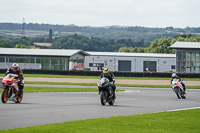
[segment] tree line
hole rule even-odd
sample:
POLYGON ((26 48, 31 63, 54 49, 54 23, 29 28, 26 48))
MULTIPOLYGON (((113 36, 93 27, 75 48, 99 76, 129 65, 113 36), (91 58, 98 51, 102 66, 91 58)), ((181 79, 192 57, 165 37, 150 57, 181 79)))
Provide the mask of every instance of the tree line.
POLYGON ((32 38, 28 37, 14 38, 10 38, 2 36, 0 36, 0 47, 4 47, 11 48, 13 47, 18 48, 35 48, 33 47, 35 42, 44 43, 51 42, 52 44, 50 47, 40 46, 34 46, 39 48, 59 49, 81 49, 87 51, 107 51, 111 52, 116 51, 121 47, 144 47, 144 40, 139 41, 137 42, 131 39, 120 39, 116 41, 114 40, 104 40, 99 38, 93 37, 89 37, 81 35, 75 34, 66 36, 58 37, 53 37, 55 38, 49 37, 36 37, 32 38))
POLYGON ((171 45, 177 41, 196 42, 200 42, 200 37, 191 34, 185 35, 179 35, 172 38, 173 37, 161 37, 163 38, 153 40, 148 47, 145 47, 145 43, 144 40, 136 41, 135 41, 131 39, 120 39, 116 41, 114 40, 104 40, 99 38, 83 36, 83 35, 74 34, 72 35, 50 38, 52 37, 36 37, 32 38, 28 37, 14 38, 10 38, 2 36, 0 36, 0 47, 11 48, 34 48, 61 49, 81 49, 85 51, 92 51, 113 52, 125 52, 146 53, 164 53, 168 54, 171 53, 175 53, 175 50, 171 49, 170 48, 171 45), (36 42, 45 43, 49 42, 50 40, 53 44, 49 47, 43 46, 34 46, 35 41, 36 42))
POLYGON ((188 42, 200 42, 200 38, 199 36, 191 35, 193 34, 189 34, 187 35, 180 35, 176 36, 173 38, 167 37, 163 37, 159 39, 156 39, 151 42, 150 46, 146 48, 138 47, 122 47, 117 51, 120 52, 129 52, 133 53, 131 52, 140 53, 157 53, 174 54, 175 52, 175 50, 174 49, 170 49, 170 46, 177 41, 188 42))
MULTIPOLYGON (((96 27, 85 26, 67 25, 55 25, 47 24, 29 23, 25 23, 24 26, 25 32, 27 36, 36 37, 48 37, 48 33, 51 28, 52 30, 52 36, 55 37, 59 37, 71 35, 76 34, 85 36, 91 38, 89 37, 99 38, 106 41, 112 40, 117 41, 121 39, 126 39, 126 40, 130 39, 135 42, 140 42, 142 39, 144 42, 144 47, 148 47, 152 41, 158 38, 167 37, 174 38, 172 37, 177 36, 183 34, 196 34, 200 33, 200 27, 196 27, 176 28, 172 27, 160 28, 152 28, 137 26, 118 26, 96 27)), ((18 23, 0 23, 0 35, 1 35, 14 38, 18 37, 19 39, 21 36, 22 24, 18 23)))
POLYGON ((108 51, 108 52, 119 51, 117 50, 121 47, 144 47, 144 42, 143 40, 136 42, 134 40, 128 39, 120 39, 116 41, 111 39, 109 40, 104 40, 99 38, 93 37, 88 37, 81 35, 74 34, 72 35, 66 36, 54 38, 53 41, 52 45, 50 48, 68 49, 81 49, 87 51, 103 51, 101 52, 108 51))

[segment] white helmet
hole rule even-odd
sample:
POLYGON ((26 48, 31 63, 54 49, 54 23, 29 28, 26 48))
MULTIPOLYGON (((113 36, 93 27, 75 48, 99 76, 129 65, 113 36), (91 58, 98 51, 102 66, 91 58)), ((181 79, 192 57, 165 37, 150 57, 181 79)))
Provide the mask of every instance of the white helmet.
POLYGON ((16 70, 20 67, 19 66, 17 63, 13 63, 12 66, 13 69, 16 70))

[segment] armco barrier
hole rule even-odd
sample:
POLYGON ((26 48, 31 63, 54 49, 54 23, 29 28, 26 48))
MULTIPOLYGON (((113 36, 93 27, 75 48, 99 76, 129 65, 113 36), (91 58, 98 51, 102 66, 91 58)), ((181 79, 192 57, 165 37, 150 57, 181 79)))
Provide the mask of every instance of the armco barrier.
MULTIPOLYGON (((25 74, 46 74, 63 75, 71 75, 88 76, 100 76, 100 75, 102 71, 64 71, 48 70, 32 70, 24 69, 23 72, 25 74)), ((114 77, 166 77, 170 78, 172 73, 165 73, 149 72, 114 72, 112 73, 116 76, 114 77)), ((178 73, 176 74, 182 78, 200 78, 200 73, 178 73)), ((0 69, 0 73, 5 73, 6 71, 6 69, 0 69)))

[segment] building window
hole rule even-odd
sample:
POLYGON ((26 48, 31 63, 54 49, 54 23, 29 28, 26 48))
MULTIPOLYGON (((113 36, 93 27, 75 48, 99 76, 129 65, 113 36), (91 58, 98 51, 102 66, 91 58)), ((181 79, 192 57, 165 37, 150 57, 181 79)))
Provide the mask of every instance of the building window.
POLYGON ((156 72, 156 70, 157 62, 155 61, 144 61, 143 63, 143 67, 144 73, 145 71, 156 72))
POLYGON ((89 67, 93 67, 93 63, 89 63, 89 67))
POLYGON ((175 69, 175 65, 171 65, 171 69, 175 69))
POLYGON ((200 52, 198 51, 193 50, 189 51, 178 51, 176 57, 176 71, 179 72, 186 72, 199 73, 200 71, 200 52))

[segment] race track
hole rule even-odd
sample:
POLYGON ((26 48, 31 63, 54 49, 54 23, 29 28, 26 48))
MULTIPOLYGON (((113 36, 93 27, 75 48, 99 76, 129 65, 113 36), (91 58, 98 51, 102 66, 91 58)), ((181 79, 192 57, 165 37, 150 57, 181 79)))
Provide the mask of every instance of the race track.
POLYGON ((130 88, 126 87, 126 92, 116 92, 117 97, 116 102, 114 106, 108 106, 110 105, 102 106, 100 103, 99 95, 95 92, 79 92, 39 93, 24 93, 24 98, 21 104, 16 104, 12 102, 9 102, 5 104, 0 103, 0 129, 8 129, 12 128, 32 126, 45 124, 52 123, 59 123, 68 121, 88 119, 95 118, 102 118, 114 116, 123 116, 130 115, 147 113, 164 111, 171 110, 187 108, 200 107, 200 90, 188 89, 187 94, 187 99, 177 99, 176 95, 171 89, 167 88, 146 88, 132 87, 130 88))

